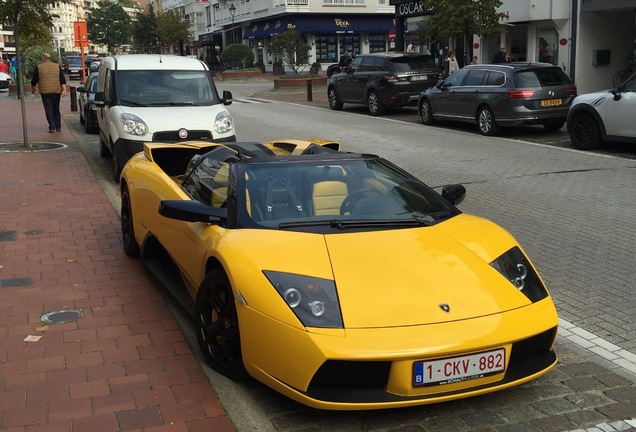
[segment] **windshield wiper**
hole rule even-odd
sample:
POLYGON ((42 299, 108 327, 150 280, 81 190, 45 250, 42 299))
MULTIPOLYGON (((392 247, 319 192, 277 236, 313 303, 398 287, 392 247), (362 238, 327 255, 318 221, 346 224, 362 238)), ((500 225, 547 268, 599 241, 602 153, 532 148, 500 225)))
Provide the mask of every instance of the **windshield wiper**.
POLYGON ((428 226, 432 224, 431 222, 420 218, 412 219, 359 219, 343 220, 339 219, 323 220, 310 220, 304 221, 284 222, 279 224, 279 229, 316 226, 329 226, 336 229, 343 230, 349 228, 359 228, 390 227, 413 227, 428 226))
POLYGON ((124 99, 121 99, 121 103, 124 104, 126 104, 134 106, 143 107, 147 105, 138 102, 124 99))

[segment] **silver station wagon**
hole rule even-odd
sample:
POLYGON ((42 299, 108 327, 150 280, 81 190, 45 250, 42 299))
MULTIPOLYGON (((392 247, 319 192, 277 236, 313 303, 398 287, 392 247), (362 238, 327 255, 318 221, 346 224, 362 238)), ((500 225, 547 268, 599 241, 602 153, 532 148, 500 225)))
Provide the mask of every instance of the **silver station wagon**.
POLYGON ((422 92, 419 97, 418 110, 424 124, 430 125, 440 120, 460 121, 477 124, 480 133, 484 135, 496 135, 502 127, 536 124, 540 124, 549 130, 559 130, 564 126, 570 106, 578 91, 570 78, 558 67, 550 63, 520 63, 468 65, 441 81, 437 85, 422 92))

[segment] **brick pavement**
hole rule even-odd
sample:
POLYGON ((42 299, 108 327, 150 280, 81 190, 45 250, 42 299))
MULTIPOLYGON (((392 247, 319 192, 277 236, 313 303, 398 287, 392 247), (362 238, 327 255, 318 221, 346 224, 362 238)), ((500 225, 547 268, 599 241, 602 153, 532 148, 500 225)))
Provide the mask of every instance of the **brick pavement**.
MULTIPOLYGON (((127 258, 121 250, 119 220, 107 201, 67 125, 57 134, 48 134, 41 101, 28 95, 26 102, 29 136, 32 142, 60 142, 68 146, 58 151, 2 151, 10 146, 0 144, 0 361, 0 430, 21 431, 119 431, 138 430, 161 431, 234 431, 231 418, 241 414, 242 406, 222 406, 223 397, 211 386, 160 292, 139 261, 127 258), (70 323, 43 325, 40 315, 54 310, 80 310, 83 316, 70 323), (29 336, 41 337, 31 342, 24 341, 29 336)), ((561 362, 554 371, 527 385, 478 398, 414 408, 368 413, 336 413, 307 409, 256 383, 248 386, 259 407, 259 415, 276 431, 363 431, 397 432, 482 431, 636 431, 636 385, 631 375, 560 337, 556 343, 561 362)), ((0 142, 20 142, 22 135, 19 101, 9 98, 0 100, 0 142)), ((267 92, 268 97, 301 104, 307 95, 301 91, 267 92)), ((70 114, 68 97, 63 103, 63 113, 70 114)))
MULTIPOLYGON (((29 141, 35 143, 60 142, 68 147, 53 151, 6 151, 17 147, 6 143, 23 142, 20 102, 14 97, 0 98, 0 223, 0 430, 27 431, 231 431, 235 429, 154 282, 138 260, 127 258, 121 248, 119 220, 65 124, 61 133, 49 134, 41 102, 37 96, 26 95, 25 103, 29 141), (67 323, 45 325, 40 319, 43 312, 81 310, 80 318, 67 323)), ((69 97, 63 99, 62 112, 70 112, 69 97)))

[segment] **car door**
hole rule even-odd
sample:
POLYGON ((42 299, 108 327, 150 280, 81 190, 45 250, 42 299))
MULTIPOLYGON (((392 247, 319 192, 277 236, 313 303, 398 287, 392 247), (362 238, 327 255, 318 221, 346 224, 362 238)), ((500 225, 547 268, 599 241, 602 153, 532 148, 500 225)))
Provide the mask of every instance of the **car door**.
POLYGON ((360 96, 360 84, 365 74, 365 69, 361 66, 365 56, 358 55, 347 67, 346 70, 346 74, 338 77, 338 90, 340 98, 342 101, 359 103, 362 99, 360 96))
POLYGON ((456 118, 458 115, 458 111, 459 107, 457 106, 459 98, 458 92, 461 88, 461 84, 466 76, 467 70, 460 70, 447 77, 439 88, 441 92, 437 94, 433 102, 433 111, 436 116, 442 116, 448 118, 456 118))
POLYGON ((466 72, 466 77, 460 86, 456 87, 453 104, 456 115, 464 119, 474 119, 477 105, 482 98, 487 99, 488 95, 487 87, 483 86, 484 79, 488 71, 481 69, 473 69, 466 72))
POLYGON ((608 135, 612 136, 636 138, 636 128, 634 125, 634 119, 636 119, 636 76, 632 76, 632 78, 623 84, 620 89, 620 93, 617 93, 617 97, 611 98, 608 100, 605 120, 606 124, 606 131, 608 135))

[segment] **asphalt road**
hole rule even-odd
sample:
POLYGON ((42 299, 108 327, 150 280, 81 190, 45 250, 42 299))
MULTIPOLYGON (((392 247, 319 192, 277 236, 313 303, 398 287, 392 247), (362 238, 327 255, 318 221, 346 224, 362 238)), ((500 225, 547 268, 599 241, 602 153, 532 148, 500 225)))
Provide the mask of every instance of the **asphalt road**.
MULTIPOLYGON (((336 113, 323 106, 308 106, 268 101, 264 97, 272 87, 272 83, 223 83, 218 87, 233 91, 235 102, 229 108, 236 121, 239 141, 318 137, 341 140, 346 150, 375 153, 386 157, 434 186, 462 182, 469 190, 461 209, 496 221, 518 238, 532 257, 551 290, 562 321, 556 348, 561 361, 555 370, 536 381, 514 389, 476 398, 415 408, 372 412, 335 413, 309 409, 286 399, 256 382, 233 383, 209 370, 210 380, 239 431, 459 431, 513 431, 636 430, 636 331, 633 269, 636 265, 636 196, 636 148, 609 146, 598 152, 574 151, 565 132, 549 133, 539 127, 517 128, 495 138, 483 137, 466 125, 422 126, 414 109, 401 110, 379 119, 368 116, 364 109, 350 108, 336 113)), ((99 157, 99 135, 86 135, 76 113, 65 119, 79 141, 85 143, 85 153, 117 211, 118 197, 112 178, 112 161, 99 157)), ((173 307, 187 337, 193 340, 190 320, 177 305, 173 307)))

